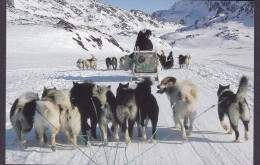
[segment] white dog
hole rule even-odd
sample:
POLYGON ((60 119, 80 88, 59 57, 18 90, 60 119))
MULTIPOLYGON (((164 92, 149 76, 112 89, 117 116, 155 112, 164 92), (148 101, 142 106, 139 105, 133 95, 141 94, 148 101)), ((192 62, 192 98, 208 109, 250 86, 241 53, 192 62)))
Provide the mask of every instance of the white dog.
POLYGON ((172 106, 175 125, 175 127, 178 127, 178 123, 180 125, 182 133, 183 142, 188 142, 186 134, 185 129, 190 129, 189 130, 188 135, 191 135, 193 130, 193 124, 196 113, 195 109, 197 96, 197 90, 194 84, 191 83, 187 81, 183 82, 179 82, 173 77, 165 77, 161 82, 159 86, 158 84, 159 91, 157 92, 162 94, 162 93, 166 92, 167 95, 170 99, 171 106, 172 106), (188 119, 190 122, 190 127, 188 128, 187 125, 188 119))
POLYGON ((188 68, 190 64, 191 57, 190 54, 186 54, 185 57, 185 62, 186 68, 188 68))
POLYGON ((56 144, 55 139, 56 135, 59 131, 60 127, 60 113, 59 108, 55 102, 53 98, 53 94, 55 94, 54 89, 51 89, 52 92, 48 92, 48 89, 44 88, 43 96, 44 96, 41 100, 36 102, 36 106, 34 122, 35 132, 36 138, 40 140, 40 146, 45 146, 47 141, 46 131, 49 129, 51 132, 51 149, 56 152, 56 144))
POLYGON ((76 65, 80 70, 84 70, 84 59, 80 58, 77 62, 76 65))

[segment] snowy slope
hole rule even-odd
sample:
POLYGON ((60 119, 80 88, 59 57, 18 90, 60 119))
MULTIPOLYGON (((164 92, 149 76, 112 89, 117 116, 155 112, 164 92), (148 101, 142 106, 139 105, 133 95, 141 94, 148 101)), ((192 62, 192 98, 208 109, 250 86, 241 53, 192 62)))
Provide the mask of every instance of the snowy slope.
MULTIPOLYGON (((100 141, 92 142, 92 146, 88 148, 84 146, 84 142, 79 136, 78 143, 80 148, 85 154, 78 150, 75 151, 71 149, 64 134, 60 132, 57 136, 57 150, 54 154, 50 148, 50 134, 48 134, 48 144, 46 148, 40 148, 39 143, 34 137, 34 132, 32 131, 27 135, 28 149, 24 150, 20 148, 10 122, 9 118, 10 108, 14 101, 22 92, 31 91, 41 94, 44 86, 71 89, 73 81, 83 82, 86 79, 92 79, 96 84, 111 85, 114 95, 119 82, 129 82, 131 74, 122 70, 110 71, 106 71, 104 59, 113 53, 99 50, 90 52, 95 54, 98 60, 98 71, 80 71, 76 68, 75 64, 78 58, 88 58, 89 54, 85 50, 79 48, 77 44, 71 40, 67 43, 67 38, 70 37, 67 32, 61 29, 54 29, 50 27, 17 25, 7 25, 7 42, 6 113, 6 163, 32 164, 94 164, 86 155, 92 158, 98 164, 123 164, 129 162, 136 164, 231 164, 253 164, 253 134, 254 70, 254 64, 253 39, 232 41, 228 40, 215 41, 213 37, 208 39, 212 42, 210 47, 206 47, 201 43, 195 40, 191 40, 188 44, 183 43, 182 46, 169 49, 165 48, 165 52, 173 51, 175 62, 174 68, 166 71, 161 71, 160 77, 173 76, 181 80, 189 80, 198 86, 199 96, 197 107, 197 114, 199 114, 217 102, 217 97, 216 92, 219 84, 230 84, 233 91, 237 91, 239 79, 243 75, 248 75, 250 79, 247 99, 250 109, 250 137, 249 141, 243 141, 244 129, 241 121, 239 124, 239 129, 241 137, 241 143, 233 143, 235 135, 229 135, 224 131, 219 122, 216 107, 195 119, 195 126, 193 135, 189 139, 189 143, 182 144, 180 130, 173 129, 173 121, 169 103, 167 96, 156 94, 156 84, 152 87, 152 91, 157 99, 160 109, 157 136, 158 140, 162 139, 171 134, 165 141, 159 142, 154 146, 151 142, 147 143, 136 136, 132 139, 131 145, 125 148, 124 138, 122 133, 119 143, 112 141, 104 150, 100 141), (190 53, 192 57, 191 62, 190 69, 179 69, 176 62, 177 56, 181 53, 190 53), (144 153, 143 152, 151 147, 151 149, 144 153), (222 48, 218 47, 221 42, 222 48)), ((241 25, 240 30, 253 36, 253 28, 249 28, 241 25)), ((125 53, 115 51, 112 55, 119 57, 125 53)), ((149 122, 148 129, 148 138, 151 138, 151 126, 149 122)), ((204 33, 213 33, 209 30, 205 29, 204 33)))
MULTIPOLYGON (((115 49, 115 51, 128 53, 133 50, 134 45, 122 45, 121 39, 122 37, 135 38, 138 32, 143 29, 150 29, 153 31, 163 28, 170 29, 171 32, 175 31, 181 25, 174 23, 166 23, 153 18, 147 14, 137 10, 133 10, 129 11, 103 4, 95 0, 29 0, 25 1, 13 0, 8 0, 7 15, 7 20, 8 24, 31 25, 39 25, 52 27, 67 30, 73 37, 69 38, 80 45, 84 45, 84 50, 89 51, 98 49, 103 50, 115 49)), ((170 46, 159 39, 154 41, 158 45, 165 45, 170 46)))

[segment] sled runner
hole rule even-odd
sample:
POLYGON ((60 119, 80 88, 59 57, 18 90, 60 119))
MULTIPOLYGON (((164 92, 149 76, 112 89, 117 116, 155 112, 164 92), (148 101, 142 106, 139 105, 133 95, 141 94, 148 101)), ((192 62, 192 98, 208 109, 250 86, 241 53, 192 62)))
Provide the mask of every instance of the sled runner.
POLYGON ((158 65, 159 63, 156 51, 134 51, 133 63, 132 72, 133 76, 132 77, 132 81, 138 81, 142 78, 149 77, 154 77, 155 79, 155 81, 159 81, 158 76, 158 70, 159 72, 158 65))

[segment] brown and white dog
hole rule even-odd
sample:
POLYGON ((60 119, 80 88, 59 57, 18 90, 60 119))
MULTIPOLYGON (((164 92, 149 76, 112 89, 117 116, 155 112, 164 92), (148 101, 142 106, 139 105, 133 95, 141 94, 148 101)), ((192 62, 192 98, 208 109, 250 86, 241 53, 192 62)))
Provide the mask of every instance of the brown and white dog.
POLYGON ((86 69, 92 69, 96 70, 97 64, 97 60, 93 54, 89 54, 93 57, 90 59, 86 59, 85 61, 85 65, 86 69))
POLYGON ((188 142, 187 138, 185 130, 185 129, 190 129, 189 130, 188 135, 191 135, 193 130, 193 124, 196 113, 195 107, 196 105, 197 94, 197 90, 195 85, 187 81, 181 82, 177 81, 177 79, 173 77, 166 77, 161 81, 160 85, 157 86, 159 90, 156 92, 161 94, 166 93, 170 100, 171 105, 173 112, 174 120, 175 124, 175 128, 177 128, 179 123, 182 133, 183 142, 188 142), (187 127, 188 120, 190 121, 190 125, 189 128, 187 127))

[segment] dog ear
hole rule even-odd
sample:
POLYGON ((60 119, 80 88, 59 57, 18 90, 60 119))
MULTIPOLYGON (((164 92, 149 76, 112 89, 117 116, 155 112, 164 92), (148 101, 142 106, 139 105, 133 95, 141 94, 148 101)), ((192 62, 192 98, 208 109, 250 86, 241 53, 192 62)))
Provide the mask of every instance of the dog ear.
POLYGON ((108 88, 111 89, 111 85, 109 85, 108 88))
POLYGON ((168 83, 171 88, 176 82, 176 78, 172 77, 169 77, 168 83))
POLYGON ((230 84, 226 87, 229 89, 230 89, 230 84))
POLYGON ((126 87, 129 87, 129 83, 125 84, 128 86, 126 87))
POLYGON ((98 88, 101 86, 97 85, 97 89, 98 88))
POLYGON ((123 84, 119 83, 119 87, 123 86, 121 85, 123 84))
POLYGON ((43 92, 46 92, 47 90, 46 86, 45 88, 44 86, 43 92))

